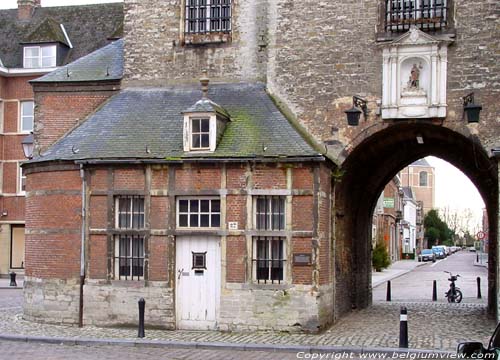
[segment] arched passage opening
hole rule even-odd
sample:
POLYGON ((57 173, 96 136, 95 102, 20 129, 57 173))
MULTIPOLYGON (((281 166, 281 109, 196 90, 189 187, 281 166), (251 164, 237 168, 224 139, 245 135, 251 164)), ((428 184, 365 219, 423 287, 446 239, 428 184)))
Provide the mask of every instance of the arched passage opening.
MULTIPOLYGON (((396 175, 398 171, 418 159, 431 155, 441 158, 461 170, 475 185, 483 199, 487 210, 490 227, 489 239, 497 239, 498 209, 498 174, 496 161, 489 158, 477 139, 472 136, 467 137, 444 127, 415 121, 398 123, 374 134, 358 144, 346 159, 342 166, 342 176, 338 178, 335 187, 335 268, 336 290, 335 294, 336 314, 342 314, 354 307, 360 308, 368 306, 371 302, 371 224, 373 211, 380 193, 389 180, 396 175)), ((497 282, 497 241, 490 241, 488 280, 488 309, 491 314, 496 314, 497 304, 496 294, 497 282)))

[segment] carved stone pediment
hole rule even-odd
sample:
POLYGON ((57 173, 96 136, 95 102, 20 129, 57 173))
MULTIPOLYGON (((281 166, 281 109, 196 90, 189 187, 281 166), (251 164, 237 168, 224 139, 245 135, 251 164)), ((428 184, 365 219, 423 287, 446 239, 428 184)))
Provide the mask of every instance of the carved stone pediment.
POLYGON ((383 45, 383 84, 382 119, 429 118, 446 117, 447 46, 449 42, 445 40, 440 40, 412 26, 409 31, 393 41, 383 45))

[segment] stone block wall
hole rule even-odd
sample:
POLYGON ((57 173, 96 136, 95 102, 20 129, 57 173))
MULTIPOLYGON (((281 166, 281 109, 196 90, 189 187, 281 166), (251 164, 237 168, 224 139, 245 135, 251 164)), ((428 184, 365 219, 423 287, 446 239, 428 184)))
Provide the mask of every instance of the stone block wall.
POLYGON ((232 29, 229 41, 224 43, 210 43, 191 45, 184 43, 184 25, 181 15, 186 0, 172 0, 159 2, 154 0, 139 1, 135 0, 126 0, 124 30, 126 34, 125 49, 125 75, 124 84, 128 86, 141 85, 150 86, 189 81, 196 81, 205 69, 211 78, 225 81, 264 80, 266 75, 265 68, 267 57, 267 0, 247 1, 232 0, 232 29))

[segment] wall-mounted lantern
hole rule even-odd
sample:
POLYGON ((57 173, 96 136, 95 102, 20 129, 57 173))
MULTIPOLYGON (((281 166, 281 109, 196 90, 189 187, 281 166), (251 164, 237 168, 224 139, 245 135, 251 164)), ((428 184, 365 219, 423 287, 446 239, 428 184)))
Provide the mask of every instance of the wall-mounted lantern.
POLYGON ((33 142, 33 134, 29 134, 23 138, 22 142, 21 142, 24 154, 24 155, 27 159, 31 159, 33 156, 34 143, 33 142))
POLYGON ((479 114, 482 109, 482 106, 474 103, 474 93, 471 93, 463 97, 464 113, 468 123, 475 123, 479 122, 479 114))
POLYGON ((359 124, 359 120, 361 113, 363 113, 366 120, 367 112, 367 101, 357 96, 353 96, 353 107, 348 110, 344 111, 347 115, 347 119, 348 125, 353 126, 358 126, 359 124))

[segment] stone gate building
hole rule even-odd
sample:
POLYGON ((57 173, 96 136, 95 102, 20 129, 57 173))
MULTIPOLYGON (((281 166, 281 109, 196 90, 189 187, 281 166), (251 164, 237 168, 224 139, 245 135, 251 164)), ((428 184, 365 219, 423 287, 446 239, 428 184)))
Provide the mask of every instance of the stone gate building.
MULTIPOLYGON (((491 239, 498 239, 498 159, 500 152, 498 41, 498 4, 485 0, 470 3, 463 0, 327 2, 208 0, 205 5, 191 0, 155 1, 125 0, 124 38, 60 70, 32 82, 35 93, 35 157, 24 166, 27 176, 25 318, 43 321, 107 325, 130 324, 136 321, 132 314, 139 296, 147 299, 147 324, 165 328, 218 329, 268 329, 318 331, 355 307, 365 307, 371 302, 371 228, 373 208, 384 185, 402 168, 425 155, 437 155, 461 169, 475 183, 487 206, 491 239), (479 121, 469 114, 481 104, 479 121), (359 117, 346 119, 346 109, 359 117)), ((490 242, 489 310, 497 313, 497 240, 490 242)))

